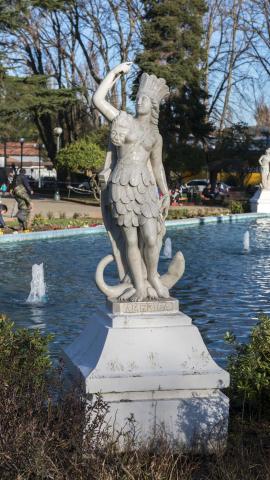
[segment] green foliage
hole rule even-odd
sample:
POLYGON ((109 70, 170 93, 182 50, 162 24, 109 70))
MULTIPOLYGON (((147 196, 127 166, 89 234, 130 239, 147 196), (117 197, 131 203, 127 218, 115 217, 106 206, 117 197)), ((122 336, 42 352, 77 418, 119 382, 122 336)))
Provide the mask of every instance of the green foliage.
POLYGON ((1 382, 5 382, 7 386, 13 384, 23 392, 24 389, 34 385, 38 386, 43 383, 46 374, 50 373, 51 363, 48 350, 48 346, 53 337, 50 335, 44 336, 37 330, 20 329, 16 330, 13 323, 4 315, 0 315, 0 376, 1 382))
POLYGON ((219 216, 219 215, 228 213, 227 209, 221 208, 211 208, 211 210, 203 207, 191 207, 187 208, 183 207, 178 207, 180 208, 171 208, 168 215, 167 219, 170 220, 182 219, 187 218, 194 218, 210 216, 219 216))
POLYGON ((18 139, 20 135, 28 137, 33 136, 41 139, 44 143, 51 161, 54 161, 56 153, 56 139, 52 129, 59 123, 59 118, 70 114, 72 107, 78 103, 75 93, 75 89, 62 88, 57 90, 49 90, 46 85, 47 77, 43 75, 33 75, 30 77, 17 77, 7 76, 3 70, 0 74, 0 94, 2 98, 0 106, 0 123, 1 137, 8 138, 18 139))
POLYGON ((87 136, 88 140, 94 144, 97 144, 102 150, 106 151, 108 147, 110 129, 108 125, 105 125, 97 129, 92 130, 87 136))
POLYGON ((269 414, 270 397, 270 317, 266 315, 262 315, 257 324, 252 330, 248 344, 239 344, 231 333, 226 334, 227 339, 235 348, 235 353, 229 356, 228 367, 231 378, 230 391, 231 396, 235 404, 243 407, 246 402, 251 411, 259 415, 265 415, 269 414))
POLYGON ((43 75, 35 75, 28 77, 14 77, 3 74, 0 80, 0 85, 2 96, 2 100, 0 108, 0 113, 1 117, 5 116, 8 118, 13 115, 24 115, 24 119, 26 115, 36 115, 39 117, 47 113, 57 113, 59 110, 64 111, 69 105, 77 102, 74 90, 64 88, 56 90, 51 90, 46 87, 47 77, 43 75))
POLYGON ((248 201, 232 201, 230 204, 230 212, 233 214, 237 214, 246 213, 250 211, 250 206, 248 201))
POLYGON ((9 0, 0 0, 0 27, 3 32, 5 29, 14 30, 22 26, 22 23, 26 21, 30 8, 41 8, 44 10, 54 10, 63 8, 66 2, 62 0, 9 0))
MULTIPOLYGON (((180 151, 191 133, 195 141, 201 139, 211 131, 212 127, 206 120, 206 111, 204 101, 206 97, 203 88, 204 72, 201 66, 204 55, 201 45, 202 33, 202 19, 206 9, 204 0, 187 1, 183 0, 163 0, 159 2, 152 0, 143 2, 146 11, 142 24, 142 41, 144 49, 137 57, 136 61, 142 70, 164 78, 170 88, 170 96, 161 109, 160 122, 160 129, 163 137, 166 156, 167 170, 179 171, 182 167, 187 151, 180 151)), ((199 153, 199 148, 195 155, 203 161, 203 152, 199 153)), ((134 89, 138 83, 138 78, 134 89)))
POLYGON ((164 77, 171 88, 178 88, 180 92, 185 84, 190 85, 197 85, 200 83, 202 72, 199 64, 204 55, 201 45, 202 29, 202 18, 206 10, 206 3, 202 0, 189 1, 183 0, 164 0, 157 2, 154 0, 146 0, 142 2, 145 8, 145 15, 142 24, 142 42, 145 48, 138 56, 138 62, 142 70, 164 77))
POLYGON ((72 143, 61 150, 60 151, 57 157, 57 165, 61 167, 66 167, 73 171, 83 171, 92 170, 96 171, 102 168, 103 162, 104 164, 105 153, 98 144, 92 142, 91 136, 77 140, 76 142, 72 143))
POLYGON ((244 211, 243 207, 242 202, 238 201, 232 201, 230 205, 230 210, 232 214, 239 214, 244 213, 244 211))
MULTIPOLYGON (((258 166, 258 155, 261 153, 257 150, 264 145, 256 145, 256 149, 253 148, 254 144, 253 139, 247 124, 240 122, 235 124, 234 124, 229 128, 224 129, 217 138, 215 149, 208 150, 208 167, 210 172, 214 172, 216 176, 222 169, 225 172, 237 172, 238 181, 241 185, 247 172, 246 168, 258 166)), ((263 154, 263 147, 261 152, 263 154)))
MULTIPOLYGON (((206 160, 205 153, 202 148, 195 145, 189 145, 184 143, 180 143, 176 141, 176 137, 167 128, 167 133, 165 133, 165 125, 162 120, 161 121, 160 130, 163 136, 164 142, 164 158, 166 171, 169 173, 171 171, 175 173, 179 174, 183 176, 186 172, 192 172, 193 175, 198 175, 202 172, 202 168, 206 166, 206 160)), ((161 120, 163 117, 161 116, 161 120)))

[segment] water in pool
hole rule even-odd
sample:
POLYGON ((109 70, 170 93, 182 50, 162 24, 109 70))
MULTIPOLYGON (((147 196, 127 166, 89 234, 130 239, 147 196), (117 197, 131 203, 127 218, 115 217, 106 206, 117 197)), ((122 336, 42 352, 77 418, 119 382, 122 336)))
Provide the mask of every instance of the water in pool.
MULTIPOLYGON (((198 227, 174 228, 167 229, 167 234, 172 240, 173 253, 180 249, 184 254, 186 261, 186 272, 178 284, 172 289, 171 294, 179 299, 182 310, 191 317, 200 330, 211 354, 219 364, 224 365, 230 348, 223 340, 226 331, 232 330, 241 342, 245 340, 261 312, 270 313, 270 220, 259 219, 252 222, 243 222, 235 224, 202 225, 198 227), (243 254, 243 236, 248 229, 250 236, 250 253, 243 254)), ((70 343, 80 332, 98 306, 105 304, 105 298, 98 290, 94 281, 94 276, 97 262, 111 250, 106 234, 52 240, 4 244, 0 246, 1 285, 0 290, 0 311, 10 316, 17 326, 36 328, 55 334, 52 351, 55 356, 62 347, 70 343), (33 263, 43 263, 47 290, 47 303, 35 306, 25 303, 29 294, 33 263)), ((111 282, 117 282, 116 273, 112 266, 107 272, 111 282)), ((168 261, 161 259, 159 269, 161 273, 167 269, 168 261)))

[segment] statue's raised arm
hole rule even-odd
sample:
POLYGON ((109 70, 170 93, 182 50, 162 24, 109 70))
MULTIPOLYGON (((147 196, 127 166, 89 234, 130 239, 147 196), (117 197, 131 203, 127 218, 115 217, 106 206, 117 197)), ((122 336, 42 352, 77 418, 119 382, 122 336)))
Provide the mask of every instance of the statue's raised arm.
POLYGON ((117 66, 112 70, 111 70, 99 86, 93 97, 93 102, 95 106, 104 116, 107 120, 112 121, 119 115, 119 111, 112 105, 107 101, 106 102, 106 97, 109 91, 114 85, 121 76, 123 74, 127 74, 133 62, 127 62, 121 64, 117 66))

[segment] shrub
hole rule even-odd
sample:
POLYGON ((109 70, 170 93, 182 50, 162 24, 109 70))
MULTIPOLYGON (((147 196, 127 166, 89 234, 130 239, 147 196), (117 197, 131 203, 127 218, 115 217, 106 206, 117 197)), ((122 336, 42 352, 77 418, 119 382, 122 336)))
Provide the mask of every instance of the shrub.
POLYGON ((66 219, 66 213, 64 212, 60 212, 59 217, 61 219, 66 219))
POLYGON ((32 221, 32 225, 38 225, 42 223, 44 223, 45 220, 43 216, 41 215, 43 214, 38 213, 37 215, 36 213, 32 221))
POLYGON ((81 214, 77 212, 76 211, 73 215, 73 219, 77 219, 81 217, 81 214))
POLYGON ((51 211, 50 210, 47 214, 47 218, 49 219, 53 219, 54 217, 54 213, 51 211))
POLYGON ((265 416, 269 415, 270 398, 270 317, 262 314, 256 326, 252 329, 249 342, 246 344, 237 343, 235 336, 230 333, 226 334, 226 340, 232 344, 235 348, 235 353, 229 357, 228 366, 231 378, 230 394, 234 403, 237 407, 241 406, 244 410, 246 404, 250 413, 260 416, 265 416))
POLYGON ((169 444, 163 439, 142 446, 134 444, 134 421, 128 419, 132 428, 129 433, 116 432, 113 440, 104 423, 108 408, 99 395, 94 402, 79 391, 66 392, 59 380, 58 369, 52 367, 48 351, 48 347, 51 336, 44 336, 35 330, 14 330, 13 325, 6 317, 0 316, 0 480, 116 480, 120 479, 145 480, 190 480, 267 479, 270 471, 269 456, 269 424, 258 425, 256 429, 244 426, 240 434, 237 420, 230 435, 227 452, 223 455, 205 457, 172 450, 169 444), (126 449, 120 452, 117 445, 118 439, 126 449), (242 435, 244 431, 245 437, 243 441, 242 435))
POLYGON ((1 379, 7 385, 11 384, 24 387, 37 385, 39 387, 43 382, 45 377, 49 372, 51 368, 51 362, 48 351, 48 346, 49 342, 53 337, 50 335, 42 336, 38 330, 33 330, 23 329, 15 330, 12 322, 4 315, 0 315, 0 373, 1 379))
POLYGON ((244 202, 238 201, 232 201, 230 205, 230 210, 232 214, 235 214, 246 213, 250 211, 250 206, 248 201, 242 201, 244 202))
POLYGON ((59 167, 64 167, 68 168, 72 171, 76 171, 99 170, 102 166, 104 162, 105 152, 98 144, 94 143, 91 137, 86 137, 78 140, 68 145, 61 150, 60 151, 57 157, 57 162, 59 167))

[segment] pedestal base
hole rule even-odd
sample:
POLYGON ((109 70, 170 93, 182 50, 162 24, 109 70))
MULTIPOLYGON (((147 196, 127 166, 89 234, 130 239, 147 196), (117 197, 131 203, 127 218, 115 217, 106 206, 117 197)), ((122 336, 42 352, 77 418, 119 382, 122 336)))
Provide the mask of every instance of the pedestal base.
POLYGON ((250 200, 250 202, 251 212, 264 213, 270 213, 270 190, 262 189, 258 189, 250 200))
MULTIPOLYGON (((220 389, 229 386, 229 375, 214 362, 206 348, 198 330, 192 323, 190 318, 177 310, 177 302, 171 298, 164 307, 165 300, 151 308, 152 302, 140 302, 140 306, 133 307, 136 313, 116 313, 112 314, 107 311, 98 312, 77 340, 65 350, 65 356, 73 373, 83 385, 88 395, 100 392, 110 407, 106 420, 115 429, 129 428, 127 420, 131 415, 135 420, 135 426, 139 440, 147 441, 160 433, 166 434, 168 440, 182 445, 186 448, 198 448, 210 451, 223 446, 226 440, 229 402, 226 396, 221 393, 220 389)), ((125 311, 126 307, 121 304, 113 302, 112 311, 125 311)))

